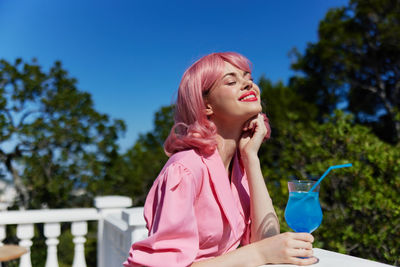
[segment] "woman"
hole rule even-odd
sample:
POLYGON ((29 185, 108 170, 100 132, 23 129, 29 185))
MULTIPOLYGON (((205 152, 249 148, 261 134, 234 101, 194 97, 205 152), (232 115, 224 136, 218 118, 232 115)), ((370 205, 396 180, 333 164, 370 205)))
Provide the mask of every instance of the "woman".
POLYGON ((279 225, 272 202, 263 178, 257 153, 264 139, 270 136, 268 120, 261 113, 260 90, 252 80, 249 61, 240 54, 228 52, 210 54, 200 59, 187 69, 183 76, 178 92, 175 115, 175 124, 164 145, 164 149, 170 158, 155 181, 148 195, 144 209, 144 213, 149 231, 149 237, 132 245, 129 258, 123 266, 257 266, 268 263, 291 263, 301 265, 313 264, 317 260, 311 256, 313 237, 306 233, 287 233, 279 234, 279 225))

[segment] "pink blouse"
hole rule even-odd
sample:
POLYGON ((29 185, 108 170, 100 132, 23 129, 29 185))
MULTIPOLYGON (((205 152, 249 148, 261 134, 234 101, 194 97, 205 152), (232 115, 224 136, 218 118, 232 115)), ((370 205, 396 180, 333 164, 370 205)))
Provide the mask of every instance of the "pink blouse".
POLYGON ((239 244, 245 245, 249 243, 250 235, 250 201, 247 177, 236 155, 234 159, 231 181, 229 179, 220 156, 217 150, 210 157, 205 157, 198 154, 192 149, 174 154, 166 164, 155 181, 147 197, 144 209, 144 214, 149 232, 148 238, 133 244, 130 250, 128 259, 124 262, 124 266, 187 266, 197 261, 221 255, 237 248, 239 244))

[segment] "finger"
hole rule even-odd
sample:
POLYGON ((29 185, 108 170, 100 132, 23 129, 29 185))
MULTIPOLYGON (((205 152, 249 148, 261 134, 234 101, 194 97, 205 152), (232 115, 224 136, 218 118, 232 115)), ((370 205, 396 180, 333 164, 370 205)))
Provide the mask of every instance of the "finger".
POLYGON ((266 132, 267 130, 267 128, 264 120, 264 116, 263 114, 259 114, 257 119, 258 123, 259 126, 260 124, 260 127, 265 128, 266 132))
POLYGON ((248 121, 247 120, 243 126, 243 131, 247 131, 249 126, 249 123, 251 122, 248 121))
POLYGON ((245 122, 243 129, 243 131, 248 131, 252 129, 253 127, 253 123, 255 119, 253 118, 245 122))
POLYGON ((264 125, 263 120, 263 119, 262 115, 258 114, 256 117, 250 120, 249 121, 249 127, 247 128, 254 130, 258 127, 264 125))
POLYGON ((252 121, 247 123, 249 124, 247 125, 243 128, 243 132, 254 132, 255 128, 255 126, 256 124, 252 121))
POLYGON ((311 249, 301 249, 303 248, 295 249, 293 248, 288 250, 288 255, 290 255, 292 257, 309 257, 313 256, 313 250, 311 249))
POLYGON ((292 261, 289 263, 297 265, 302 266, 310 265, 318 262, 318 258, 314 257, 303 258, 293 257, 289 260, 292 261))
POLYGON ((249 128, 248 126, 249 130, 253 130, 253 132, 257 124, 257 120, 252 120, 250 123, 249 128))
POLYGON ((311 250, 312 248, 312 243, 306 241, 293 239, 292 241, 291 239, 289 243, 288 241, 288 245, 292 248, 297 249, 304 249, 311 250))
POLYGON ((307 241, 308 242, 312 242, 310 243, 314 242, 314 238, 311 234, 307 233, 293 233, 293 238, 299 240, 307 241))

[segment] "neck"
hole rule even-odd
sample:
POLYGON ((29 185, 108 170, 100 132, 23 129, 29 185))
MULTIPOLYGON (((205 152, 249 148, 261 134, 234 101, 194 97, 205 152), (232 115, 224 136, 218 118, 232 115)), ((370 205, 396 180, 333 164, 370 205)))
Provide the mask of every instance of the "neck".
POLYGON ((223 162, 225 169, 229 175, 229 167, 233 157, 236 152, 238 145, 239 140, 242 133, 242 125, 238 126, 232 125, 226 125, 222 126, 220 125, 216 125, 218 130, 217 131, 217 143, 218 151, 223 162))

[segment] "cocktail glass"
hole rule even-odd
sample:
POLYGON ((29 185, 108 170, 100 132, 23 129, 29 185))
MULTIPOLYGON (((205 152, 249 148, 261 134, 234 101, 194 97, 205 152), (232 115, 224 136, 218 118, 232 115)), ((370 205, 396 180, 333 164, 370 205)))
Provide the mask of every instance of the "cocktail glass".
POLYGON ((316 230, 320 225, 322 221, 322 211, 320 206, 319 197, 319 185, 317 186, 310 193, 309 191, 314 185, 315 181, 309 180, 295 180, 288 182, 289 193, 289 197, 287 205, 285 211, 285 219, 290 228, 296 232, 305 232, 310 233, 316 230))

